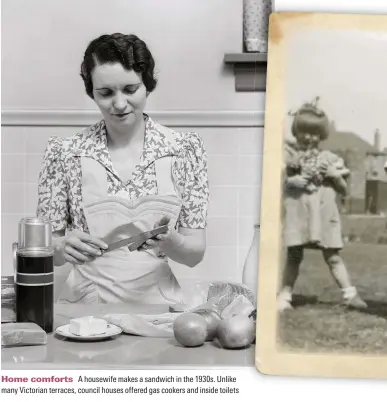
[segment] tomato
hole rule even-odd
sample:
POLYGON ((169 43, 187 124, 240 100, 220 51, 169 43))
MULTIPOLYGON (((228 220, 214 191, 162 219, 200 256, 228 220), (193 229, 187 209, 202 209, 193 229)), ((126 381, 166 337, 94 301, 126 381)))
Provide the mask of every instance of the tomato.
POLYGON ((256 330, 256 326, 253 320, 248 317, 244 315, 235 315, 222 320, 217 327, 217 338, 222 347, 228 349, 233 349, 247 347, 254 341, 255 337, 256 330))
POLYGON ((194 313, 183 313, 174 321, 173 328, 175 338, 181 345, 189 347, 194 347, 203 345, 206 339, 207 335, 207 322, 205 318, 198 314, 194 313))
POLYGON ((211 341, 215 338, 217 330, 218 325, 222 319, 220 315, 214 310, 206 309, 202 309, 204 310, 200 310, 194 311, 198 314, 204 317, 207 323, 207 332, 206 341, 211 341))

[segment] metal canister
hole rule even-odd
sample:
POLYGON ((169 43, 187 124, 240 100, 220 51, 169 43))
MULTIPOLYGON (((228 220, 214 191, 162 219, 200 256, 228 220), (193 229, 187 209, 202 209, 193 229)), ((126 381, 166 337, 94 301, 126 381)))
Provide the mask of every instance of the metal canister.
POLYGON ((20 220, 18 230, 18 243, 13 243, 15 274, 16 304, 16 318, 17 322, 33 322, 37 324, 47 333, 53 332, 54 304, 54 251, 52 247, 52 226, 50 221, 39 217, 27 217, 20 220))

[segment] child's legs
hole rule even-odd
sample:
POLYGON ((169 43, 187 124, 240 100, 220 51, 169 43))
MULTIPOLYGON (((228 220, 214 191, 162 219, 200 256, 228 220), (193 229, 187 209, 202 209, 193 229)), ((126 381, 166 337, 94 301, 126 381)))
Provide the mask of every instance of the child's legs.
POLYGON ((284 291, 291 294, 293 290, 294 286, 299 274, 299 270, 301 263, 303 259, 304 251, 302 246, 295 246, 291 247, 288 247, 287 252, 287 258, 283 276, 282 286, 283 285, 282 291, 284 291))
POLYGON ((347 306, 362 309, 367 307, 367 305, 361 298, 358 294, 356 287, 352 286, 350 278, 348 272, 342 259, 339 254, 339 251, 336 249, 328 249, 323 251, 324 259, 328 265, 336 282, 342 290, 343 297, 347 306))
POLYGON ((323 256, 325 261, 329 267, 331 271, 333 277, 338 285, 342 289, 349 288, 352 286, 349 274, 342 258, 339 253, 339 250, 335 249, 327 249, 323 251, 323 256))

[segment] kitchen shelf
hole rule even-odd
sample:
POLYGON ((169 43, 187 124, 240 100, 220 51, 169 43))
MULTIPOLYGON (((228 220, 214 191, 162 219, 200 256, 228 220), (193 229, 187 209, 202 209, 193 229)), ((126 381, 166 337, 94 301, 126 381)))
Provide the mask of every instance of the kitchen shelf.
POLYGON ((267 53, 228 53, 224 55, 224 63, 227 65, 233 65, 235 77, 235 90, 238 92, 252 92, 265 91, 266 89, 267 53))

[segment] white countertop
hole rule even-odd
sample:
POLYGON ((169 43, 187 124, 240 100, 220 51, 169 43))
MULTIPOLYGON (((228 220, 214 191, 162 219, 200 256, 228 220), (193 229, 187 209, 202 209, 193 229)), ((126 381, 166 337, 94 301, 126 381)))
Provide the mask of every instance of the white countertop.
MULTIPOLYGON (((48 335, 47 345, 34 346, 4 347, 1 352, 1 370, 41 369, 148 369, 210 368, 218 368, 253 367, 255 358, 255 345, 251 345, 249 348, 240 350, 223 350, 216 341, 207 342, 202 346, 194 348, 187 348, 180 346, 174 338, 151 338, 129 335, 123 333, 114 338, 101 341, 89 342, 77 342, 52 334, 48 335)), ((144 312, 144 306, 122 305, 80 305, 58 304, 55 307, 55 327, 66 324, 73 318, 88 315, 98 315, 110 313, 162 313, 168 311, 168 306, 148 306, 144 312)))

